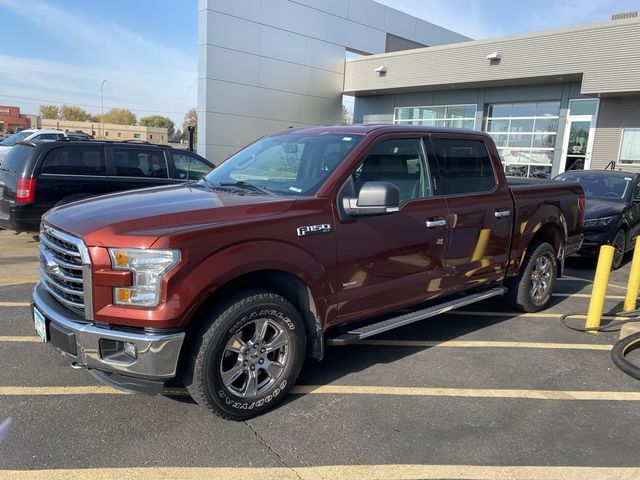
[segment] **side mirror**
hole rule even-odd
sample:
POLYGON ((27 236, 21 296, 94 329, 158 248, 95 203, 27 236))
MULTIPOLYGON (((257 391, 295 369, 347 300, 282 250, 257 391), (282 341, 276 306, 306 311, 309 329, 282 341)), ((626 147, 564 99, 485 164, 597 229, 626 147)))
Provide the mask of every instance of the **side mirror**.
POLYGON ((347 214, 351 216, 356 216, 377 215, 395 212, 399 211, 399 191, 396 185, 389 182, 367 182, 361 188, 357 198, 352 198, 348 197, 343 199, 343 207, 347 214))

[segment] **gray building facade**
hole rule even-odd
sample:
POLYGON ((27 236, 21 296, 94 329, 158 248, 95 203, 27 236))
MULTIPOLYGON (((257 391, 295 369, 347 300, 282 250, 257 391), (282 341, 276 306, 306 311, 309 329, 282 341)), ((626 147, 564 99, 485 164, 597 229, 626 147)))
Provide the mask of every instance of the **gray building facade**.
POLYGON ((467 37, 369 0, 199 0, 198 25, 199 38, 198 81, 198 152, 216 163, 260 136, 292 126, 339 123, 341 119, 346 50, 370 54, 466 41, 467 37))
POLYGON ((365 57, 347 61, 345 72, 345 92, 356 96, 354 120, 359 123, 390 123, 471 128, 490 132, 498 147, 507 173, 511 175, 546 178, 568 169, 613 167, 632 171, 640 169, 640 18, 632 16, 599 24, 511 37, 461 43, 365 57))

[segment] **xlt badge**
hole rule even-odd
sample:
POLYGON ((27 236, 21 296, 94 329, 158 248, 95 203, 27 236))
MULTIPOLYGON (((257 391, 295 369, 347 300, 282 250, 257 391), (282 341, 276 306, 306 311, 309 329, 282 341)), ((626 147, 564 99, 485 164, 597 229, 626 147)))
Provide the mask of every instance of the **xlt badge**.
POLYGON ((331 231, 331 224, 321 224, 317 225, 303 226, 297 228, 297 236, 305 236, 310 234, 319 233, 327 233, 331 231))

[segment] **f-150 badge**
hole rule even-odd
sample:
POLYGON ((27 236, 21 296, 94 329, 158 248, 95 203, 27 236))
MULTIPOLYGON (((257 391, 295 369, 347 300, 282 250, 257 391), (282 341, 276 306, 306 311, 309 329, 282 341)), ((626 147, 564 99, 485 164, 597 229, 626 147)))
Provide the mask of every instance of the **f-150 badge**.
POLYGON ((297 236, 304 236, 317 233, 327 233, 331 231, 331 224, 320 224, 318 225, 303 226, 297 228, 297 236))

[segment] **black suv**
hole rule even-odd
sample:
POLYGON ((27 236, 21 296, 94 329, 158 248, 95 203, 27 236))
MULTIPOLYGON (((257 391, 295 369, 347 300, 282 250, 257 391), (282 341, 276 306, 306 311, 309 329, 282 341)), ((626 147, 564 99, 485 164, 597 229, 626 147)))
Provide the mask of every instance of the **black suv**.
POLYGON ((46 211, 55 206, 93 196, 124 190, 172 184, 200 179, 215 166, 196 154, 166 146, 137 142, 71 141, 64 139, 56 142, 25 142, 16 144, 0 166, 0 228, 18 231, 38 231, 41 217, 46 211))

